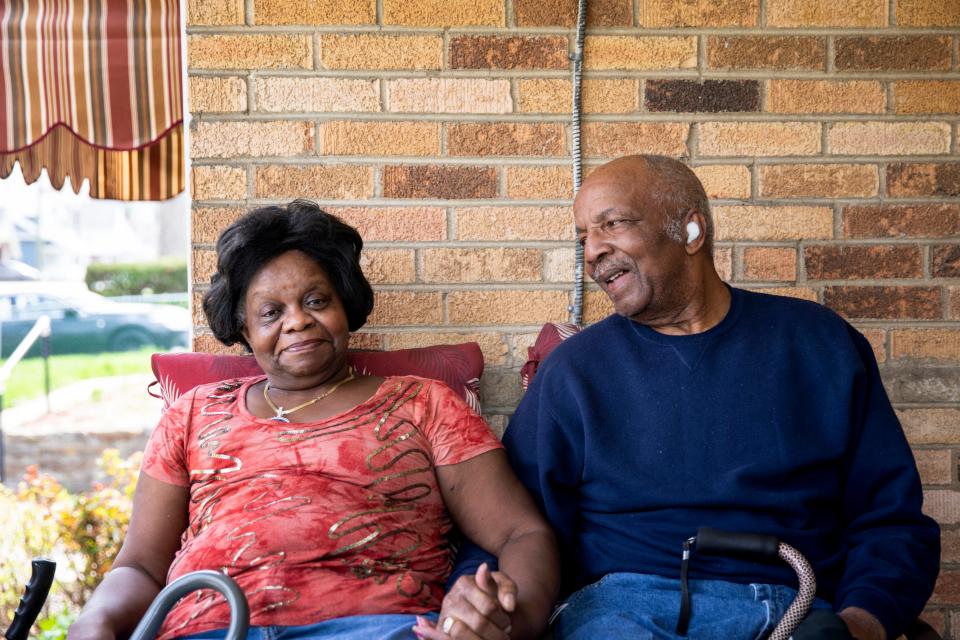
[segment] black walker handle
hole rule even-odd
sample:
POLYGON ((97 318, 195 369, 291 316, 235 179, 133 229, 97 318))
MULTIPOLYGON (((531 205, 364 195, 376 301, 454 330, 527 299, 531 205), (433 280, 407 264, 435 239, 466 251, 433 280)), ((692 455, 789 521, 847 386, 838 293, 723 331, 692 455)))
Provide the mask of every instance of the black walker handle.
POLYGON ((246 638, 249 625, 249 606, 245 596, 234 580, 225 574, 210 570, 202 570, 186 574, 166 586, 156 597, 128 640, 154 640, 167 614, 182 597, 195 590, 206 588, 217 590, 225 597, 230 610, 230 621, 225 640, 242 640, 246 638))
POLYGON ((17 608, 12 622, 5 634, 6 640, 26 640, 30 630, 39 614, 46 599, 54 579, 56 565, 54 561, 44 558, 36 558, 31 562, 32 574, 17 608))
POLYGON ((779 540, 776 536, 750 533, 729 532, 707 527, 697 529, 696 542, 696 550, 697 554, 722 555, 732 556, 745 559, 768 562, 779 562, 779 540))

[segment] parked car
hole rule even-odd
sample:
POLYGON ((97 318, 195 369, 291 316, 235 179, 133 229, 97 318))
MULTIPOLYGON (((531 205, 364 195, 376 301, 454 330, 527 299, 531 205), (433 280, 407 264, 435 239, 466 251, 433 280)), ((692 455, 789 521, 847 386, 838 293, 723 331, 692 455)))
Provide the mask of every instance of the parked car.
POLYGON ((25 263, 14 260, 0 260, 0 280, 38 280, 40 277, 40 272, 33 267, 25 263))
MULTIPOLYGON (((163 351, 188 345, 191 320, 187 310, 178 306, 113 301, 88 290, 82 282, 10 281, 0 283, 0 358, 9 356, 41 315, 48 315, 51 320, 50 348, 52 354, 132 350, 152 345, 163 351)), ((40 355, 39 341, 28 355, 40 355)))

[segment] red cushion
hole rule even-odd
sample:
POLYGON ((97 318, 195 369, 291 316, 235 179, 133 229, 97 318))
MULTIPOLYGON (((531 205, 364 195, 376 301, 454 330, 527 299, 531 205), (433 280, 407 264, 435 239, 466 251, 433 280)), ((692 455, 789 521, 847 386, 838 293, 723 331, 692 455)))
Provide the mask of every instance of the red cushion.
POLYGON ((521 367, 521 380, 524 391, 528 387, 541 362, 550 354, 555 347, 568 338, 583 330, 578 325, 570 323, 547 323, 542 328, 533 346, 528 349, 528 361, 521 367))
MULTIPOLYGON (((471 342, 455 345, 441 345, 392 351, 357 351, 349 353, 349 360, 357 371, 374 375, 414 375, 443 381, 454 390, 462 394, 466 401, 479 413, 479 380, 483 370, 483 357, 478 343, 471 342)), ((251 355, 219 355, 204 353, 182 352, 178 353, 158 353, 152 355, 152 368, 159 386, 165 409, 183 393, 198 385, 228 379, 258 375, 264 373, 251 355)))

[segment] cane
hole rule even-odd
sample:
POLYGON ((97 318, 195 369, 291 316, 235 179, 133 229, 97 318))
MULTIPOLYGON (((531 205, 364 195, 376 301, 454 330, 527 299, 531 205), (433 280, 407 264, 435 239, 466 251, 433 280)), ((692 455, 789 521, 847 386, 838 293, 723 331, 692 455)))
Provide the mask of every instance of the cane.
POLYGON ((688 586, 688 567, 690 558, 694 550, 700 555, 727 555, 756 561, 773 562, 781 560, 790 565, 797 574, 799 586, 797 595, 771 634, 768 640, 788 640, 793 631, 807 615, 816 593, 816 581, 814 572, 808 561, 798 550, 774 536, 723 531, 706 527, 697 530, 697 535, 684 542, 681 569, 681 605, 677 628, 678 635, 685 636, 688 628, 690 616, 690 596, 688 586))

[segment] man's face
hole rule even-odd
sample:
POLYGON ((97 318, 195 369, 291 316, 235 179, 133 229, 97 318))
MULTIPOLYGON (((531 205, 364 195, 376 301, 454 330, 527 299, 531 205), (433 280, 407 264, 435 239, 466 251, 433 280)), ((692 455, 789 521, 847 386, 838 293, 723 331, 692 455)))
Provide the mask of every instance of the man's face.
POLYGON ((664 213, 655 206, 649 194, 652 187, 637 176, 610 175, 601 169, 584 183, 574 202, 574 214, 579 242, 583 245, 586 273, 594 279, 610 298, 617 313, 644 324, 656 325, 660 321, 668 320, 685 307, 690 295, 690 280, 686 271, 687 255, 683 245, 667 237, 664 228, 664 213))

